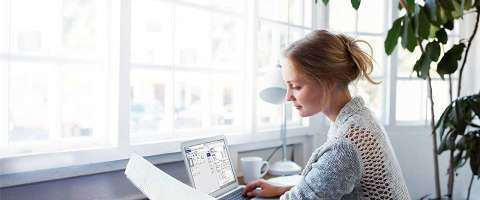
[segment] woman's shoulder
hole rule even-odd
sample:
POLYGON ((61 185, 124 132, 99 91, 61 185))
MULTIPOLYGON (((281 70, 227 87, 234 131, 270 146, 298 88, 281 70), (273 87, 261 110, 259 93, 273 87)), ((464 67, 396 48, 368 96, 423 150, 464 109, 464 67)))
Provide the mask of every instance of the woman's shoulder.
POLYGON ((345 137, 340 137, 334 140, 328 141, 318 148, 316 150, 314 153, 318 157, 319 157, 328 152, 328 153, 332 153, 336 154, 340 153, 341 154, 353 154, 357 153, 355 144, 352 141, 345 137))
POLYGON ((360 112, 358 112, 349 117, 343 124, 339 127, 339 131, 340 129, 344 135, 354 132, 370 133, 375 135, 379 134, 383 135, 384 131, 384 129, 382 125, 376 118, 372 112, 368 109, 365 109, 360 112))

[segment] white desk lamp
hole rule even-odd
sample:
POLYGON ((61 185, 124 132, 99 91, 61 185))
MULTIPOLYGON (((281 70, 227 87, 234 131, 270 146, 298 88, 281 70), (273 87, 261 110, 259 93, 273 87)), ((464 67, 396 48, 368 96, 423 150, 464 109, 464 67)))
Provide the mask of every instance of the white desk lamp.
POLYGON ((269 103, 274 104, 283 104, 282 115, 281 132, 282 146, 282 160, 274 163, 270 166, 270 174, 277 176, 281 176, 297 174, 300 172, 301 168, 299 165, 294 162, 287 160, 286 133, 286 106, 285 98, 287 90, 286 86, 283 80, 281 72, 281 65, 277 65, 277 66, 270 69, 265 73, 264 80, 263 84, 261 86, 259 95, 262 100, 269 103))

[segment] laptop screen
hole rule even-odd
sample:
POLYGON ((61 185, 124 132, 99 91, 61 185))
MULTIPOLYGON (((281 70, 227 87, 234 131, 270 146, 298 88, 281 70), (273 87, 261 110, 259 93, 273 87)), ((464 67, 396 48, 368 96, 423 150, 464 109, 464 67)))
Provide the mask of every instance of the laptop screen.
POLYGON ((236 181, 232 165, 230 161, 229 154, 224 140, 217 140, 199 144, 191 146, 184 147, 186 158, 188 165, 187 169, 189 169, 192 176, 192 186, 201 191, 209 194, 229 185, 236 181))

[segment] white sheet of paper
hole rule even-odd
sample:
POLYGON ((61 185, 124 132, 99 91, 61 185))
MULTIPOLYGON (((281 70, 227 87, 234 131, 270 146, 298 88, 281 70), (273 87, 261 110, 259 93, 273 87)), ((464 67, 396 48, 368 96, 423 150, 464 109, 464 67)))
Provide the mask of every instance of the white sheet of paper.
POLYGON ((126 168, 125 173, 128 179, 138 188, 151 200, 171 199, 184 200, 213 200, 216 199, 179 181, 156 167, 151 163, 142 157, 136 154, 132 154, 126 168))

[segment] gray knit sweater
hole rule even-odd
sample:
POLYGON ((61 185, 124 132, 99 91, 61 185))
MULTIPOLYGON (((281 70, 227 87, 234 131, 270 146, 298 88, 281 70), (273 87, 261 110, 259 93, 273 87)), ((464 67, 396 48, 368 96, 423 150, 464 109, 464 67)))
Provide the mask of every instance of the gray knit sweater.
POLYGON ((369 109, 365 107, 364 102, 360 97, 355 97, 341 109, 335 121, 331 126, 328 133, 328 139, 323 145, 314 151, 302 173, 303 177, 300 183, 292 188, 279 198, 282 200, 287 200, 340 199, 344 200, 359 199, 380 199, 409 200, 410 198, 398 163, 387 135, 382 127, 375 119, 369 109))

